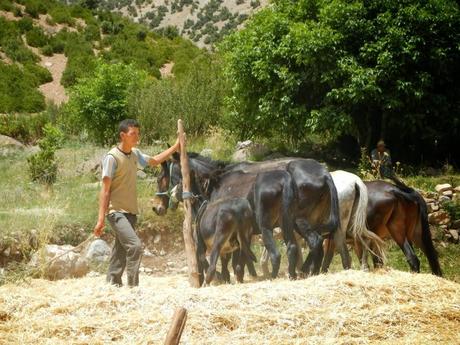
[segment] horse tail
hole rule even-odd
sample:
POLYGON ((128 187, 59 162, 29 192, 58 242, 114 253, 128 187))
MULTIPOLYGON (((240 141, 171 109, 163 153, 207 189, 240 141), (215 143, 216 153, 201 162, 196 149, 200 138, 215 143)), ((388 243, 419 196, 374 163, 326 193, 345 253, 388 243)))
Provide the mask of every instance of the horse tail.
POLYGON ((353 215, 351 228, 354 239, 358 241, 375 255, 379 256, 385 262, 385 256, 383 248, 384 241, 377 235, 368 229, 367 222, 368 191, 366 186, 361 179, 355 179, 355 190, 356 192, 355 201, 353 205, 352 214, 353 215), (366 240, 370 240, 374 245, 375 252, 368 246, 366 240))
POLYGON ((331 233, 336 232, 340 225, 340 214, 338 194, 336 187, 333 181, 332 176, 328 173, 326 177, 326 183, 329 189, 330 195, 330 213, 328 223, 327 225, 331 233))
POLYGON ((421 240, 423 247, 422 249, 426 256, 428 260, 432 273, 438 276, 442 276, 442 271, 439 263, 438 254, 435 248, 433 243, 429 226, 428 217, 428 213, 426 204, 422 196, 416 191, 412 188, 407 186, 398 179, 394 179, 392 178, 399 190, 399 193, 396 192, 397 195, 408 201, 416 203, 418 207, 420 215, 421 230, 421 240))
POLYGON ((195 223, 196 225, 197 250, 197 259, 199 267, 200 274, 202 274, 204 269, 205 270, 208 268, 206 256, 206 245, 203 237, 201 231, 201 219, 207 207, 207 202, 205 202, 200 208, 198 211, 195 223))
POLYGON ((281 227, 283 231, 289 231, 294 232, 292 208, 295 196, 294 191, 294 187, 291 175, 287 173, 285 182, 283 186, 282 197, 282 217, 281 221, 282 221, 281 227))

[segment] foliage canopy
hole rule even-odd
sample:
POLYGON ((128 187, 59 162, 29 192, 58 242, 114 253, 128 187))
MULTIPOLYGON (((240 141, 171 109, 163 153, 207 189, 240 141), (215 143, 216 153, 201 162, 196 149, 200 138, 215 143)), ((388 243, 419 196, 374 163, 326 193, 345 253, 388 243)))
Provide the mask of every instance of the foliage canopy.
POLYGON ((257 135, 268 137, 273 134, 288 133, 294 142, 300 141, 310 132, 319 132, 331 138, 346 134, 354 136, 361 146, 369 146, 382 136, 393 146, 411 156, 445 154, 453 149, 460 130, 460 63, 460 13, 458 4, 450 0, 388 0, 382 1, 316 0, 276 0, 273 5, 257 13, 248 23, 246 28, 228 37, 221 46, 226 62, 226 74, 233 87, 227 101, 229 109, 226 123, 242 136, 257 135))

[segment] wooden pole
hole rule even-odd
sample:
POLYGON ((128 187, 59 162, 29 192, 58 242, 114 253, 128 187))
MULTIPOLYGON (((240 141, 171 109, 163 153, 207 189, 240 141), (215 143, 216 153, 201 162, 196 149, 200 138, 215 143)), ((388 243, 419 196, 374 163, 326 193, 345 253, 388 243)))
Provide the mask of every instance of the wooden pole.
POLYGON ((182 120, 178 120, 178 132, 181 150, 180 155, 181 169, 184 198, 184 214, 183 232, 185 247, 185 252, 188 266, 189 280, 192 287, 200 288, 200 283, 196 250, 196 246, 193 235, 192 218, 192 200, 186 195, 190 193, 190 184, 189 163, 186 148, 185 134, 182 120))
POLYGON ((185 325, 187 317, 187 310, 182 307, 176 310, 174 314, 172 322, 165 341, 165 345, 179 345, 180 341, 185 325))

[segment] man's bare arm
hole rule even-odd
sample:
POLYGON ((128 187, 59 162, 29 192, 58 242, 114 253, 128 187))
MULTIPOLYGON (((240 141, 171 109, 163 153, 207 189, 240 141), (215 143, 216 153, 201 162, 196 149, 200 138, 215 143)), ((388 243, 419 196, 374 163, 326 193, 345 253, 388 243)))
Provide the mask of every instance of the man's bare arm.
POLYGON ((99 196, 99 210, 97 223, 93 231, 95 236, 98 237, 101 235, 103 230, 105 226, 105 215, 107 211, 109 203, 110 197, 110 192, 111 178, 106 176, 102 179, 102 187, 99 196))
POLYGON ((157 155, 156 155, 149 160, 148 164, 151 166, 156 166, 160 164, 166 160, 174 153, 178 151, 180 147, 179 140, 176 140, 176 143, 171 147, 157 155))

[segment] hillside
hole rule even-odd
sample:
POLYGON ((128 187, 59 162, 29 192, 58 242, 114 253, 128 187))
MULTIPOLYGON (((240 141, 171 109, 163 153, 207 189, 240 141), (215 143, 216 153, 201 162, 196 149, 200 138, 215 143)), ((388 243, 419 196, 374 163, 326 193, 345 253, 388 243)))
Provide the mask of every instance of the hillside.
POLYGON ((154 78, 161 78, 160 68, 168 62, 174 63, 175 68, 168 74, 175 73, 177 68, 183 71, 192 60, 203 53, 189 41, 177 37, 172 39, 153 33, 144 25, 135 23, 119 15, 105 11, 95 11, 76 5, 68 6, 53 0, 44 1, 26 0, 15 2, 7 0, 0 0, 0 113, 9 113, 13 112, 34 113, 44 110, 47 103, 60 104, 68 100, 68 88, 76 84, 78 80, 91 75, 94 70, 98 60, 111 63, 120 62, 133 65, 154 78))
POLYGON ((132 19, 137 22, 145 24, 153 29, 166 30, 170 32, 179 34, 192 40, 200 47, 208 47, 229 33, 240 27, 245 20, 253 13, 264 6, 268 5, 268 0, 101 0, 99 6, 105 9, 118 12, 132 19))

